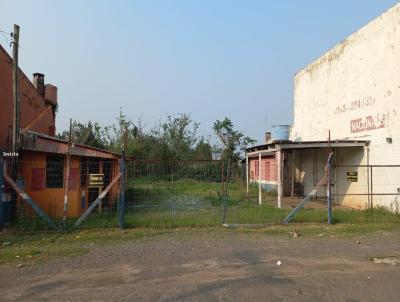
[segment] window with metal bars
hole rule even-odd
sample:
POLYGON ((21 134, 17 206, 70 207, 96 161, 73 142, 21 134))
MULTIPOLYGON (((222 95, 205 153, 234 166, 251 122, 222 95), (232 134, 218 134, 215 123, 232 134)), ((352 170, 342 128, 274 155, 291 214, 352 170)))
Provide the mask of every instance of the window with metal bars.
POLYGON ((64 174, 64 156, 60 155, 48 155, 46 159, 46 188, 63 188, 64 174))

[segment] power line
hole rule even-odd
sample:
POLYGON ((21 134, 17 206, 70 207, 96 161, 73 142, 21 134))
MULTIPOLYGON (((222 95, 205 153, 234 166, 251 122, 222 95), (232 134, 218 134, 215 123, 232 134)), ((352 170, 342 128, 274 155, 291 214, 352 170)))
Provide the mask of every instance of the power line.
POLYGON ((7 34, 11 36, 12 36, 12 33, 1 30, 0 31, 2 33, 7 34))
POLYGON ((12 38, 12 34, 8 32, 1 30, 0 31, 0 32, 2 35, 6 43, 9 44, 10 47, 10 43, 12 42, 11 36, 12 38))
POLYGON ((7 44, 11 43, 11 39, 10 41, 6 36, 2 35, 4 39, 4 40, 6 43, 7 44))

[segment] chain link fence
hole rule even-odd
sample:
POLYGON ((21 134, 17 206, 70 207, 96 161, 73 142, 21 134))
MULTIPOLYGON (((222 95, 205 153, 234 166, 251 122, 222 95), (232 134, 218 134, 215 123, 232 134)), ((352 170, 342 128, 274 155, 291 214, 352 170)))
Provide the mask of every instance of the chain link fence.
POLYGON ((174 228, 186 226, 191 227, 212 226, 221 225, 223 186, 223 167, 221 161, 128 161, 127 166, 125 204, 125 226, 130 227, 141 227, 174 228))
POLYGON ((365 214, 371 222, 387 222, 398 221, 400 210, 400 165, 337 165, 335 168, 333 194, 335 202, 339 204, 354 208, 365 208, 365 214))
POLYGON ((118 227, 119 186, 117 181, 108 191, 107 188, 118 175, 118 161, 91 159, 79 159, 71 158, 69 165, 63 156, 48 156, 46 160, 18 161, 12 161, 2 162, 3 170, 2 214, 2 226, 24 231, 47 230, 70 230, 76 228, 89 228, 118 227), (78 220, 86 212, 86 217, 77 224, 78 220), (98 201, 98 197, 104 192, 103 197, 98 201), (96 207, 92 206, 96 201, 96 207), (93 208, 90 212, 87 210, 93 208))
MULTIPOLYGON (((243 226, 280 224, 292 209, 304 198, 305 189, 295 183, 302 178, 311 177, 297 173, 294 187, 283 187, 284 197, 281 208, 277 208, 277 194, 273 186, 258 182, 259 176, 249 171, 249 184, 246 183, 246 166, 241 164, 233 166, 218 160, 208 161, 142 161, 129 160, 125 162, 91 158, 71 158, 68 165, 66 158, 50 156, 44 161, 38 160, 12 161, 4 162, 0 165, 3 171, 0 210, 0 224, 4 227, 24 231, 55 230, 62 231, 80 228, 113 228, 118 227, 135 228, 139 227, 162 228, 197 227, 221 226, 222 224, 243 226)), ((332 175, 333 223, 400 222, 399 206, 400 186, 395 175, 400 174, 400 166, 336 166, 332 175), (354 210, 355 204, 363 206, 364 210, 354 210), (383 204, 387 207, 378 207, 383 204)), ((292 221, 296 223, 327 223, 326 184, 305 207, 295 215, 292 221)), ((265 164, 264 168, 274 169, 272 165, 265 164)), ((287 179, 293 183, 291 175, 287 179)), ((260 170, 263 174, 271 172, 260 170)))

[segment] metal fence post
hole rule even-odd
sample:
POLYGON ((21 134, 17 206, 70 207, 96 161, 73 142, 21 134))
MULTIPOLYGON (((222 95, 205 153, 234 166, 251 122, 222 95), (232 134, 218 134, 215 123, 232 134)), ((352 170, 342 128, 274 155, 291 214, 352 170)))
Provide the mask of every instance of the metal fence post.
POLYGON ((246 156, 246 194, 249 195, 249 158, 247 153, 246 156))
POLYGON ((175 218, 175 198, 176 198, 174 189, 174 160, 172 160, 171 163, 171 187, 172 198, 170 199, 171 205, 171 209, 170 207, 171 213, 171 228, 173 229, 175 226, 174 220, 175 218))
POLYGON ((124 154, 122 158, 120 161, 120 170, 122 174, 120 180, 120 191, 119 210, 119 215, 118 224, 120 229, 124 229, 125 204, 125 183, 126 167, 125 158, 124 154))
POLYGON ((225 173, 224 160, 222 157, 221 162, 221 175, 222 191, 221 196, 222 200, 222 224, 225 224, 226 216, 226 207, 225 198, 226 200, 225 191, 224 174, 225 173))
MULTIPOLYGON (((262 194, 261 177, 261 152, 259 152, 258 161, 258 200, 260 206, 262 203, 262 194)), ((280 181, 278 178, 278 187, 280 182, 280 181)), ((279 188, 278 190, 278 197, 279 195, 279 188)), ((279 197, 278 198, 279 200, 279 197)))
POLYGON ((374 221, 374 211, 373 194, 373 167, 371 164, 370 169, 370 174, 371 180, 370 184, 371 190, 371 209, 370 207, 371 219, 373 223, 374 221))
POLYGON ((332 171, 332 163, 333 153, 330 153, 328 158, 327 167, 327 204, 328 210, 328 224, 332 224, 332 196, 331 191, 332 171))
POLYGON ((328 224, 332 224, 332 205, 331 186, 331 166, 330 162, 328 162, 327 173, 328 173, 327 178, 327 196, 328 214, 328 224))
POLYGON ((3 191, 4 183, 3 179, 4 167, 4 163, 0 158, 0 231, 2 230, 3 226, 3 215, 4 217, 3 210, 3 191))

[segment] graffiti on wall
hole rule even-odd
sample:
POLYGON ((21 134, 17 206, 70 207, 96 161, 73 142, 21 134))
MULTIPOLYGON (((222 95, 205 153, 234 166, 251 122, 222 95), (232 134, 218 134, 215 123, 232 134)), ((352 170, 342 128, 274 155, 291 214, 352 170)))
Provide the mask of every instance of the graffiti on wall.
POLYGON ((368 131, 376 129, 384 128, 386 123, 386 115, 384 114, 375 114, 377 115, 372 115, 356 119, 350 121, 350 127, 351 133, 355 133, 359 132, 368 131))
POLYGON ((368 107, 374 104, 375 104, 375 98, 373 98, 369 96, 370 97, 365 97, 361 99, 355 100, 350 102, 336 107, 335 111, 335 115, 343 114, 343 113, 360 110, 364 108, 368 107))

